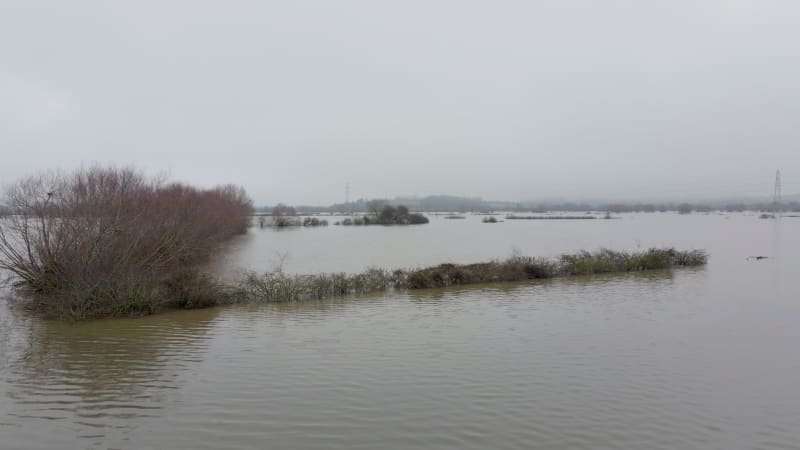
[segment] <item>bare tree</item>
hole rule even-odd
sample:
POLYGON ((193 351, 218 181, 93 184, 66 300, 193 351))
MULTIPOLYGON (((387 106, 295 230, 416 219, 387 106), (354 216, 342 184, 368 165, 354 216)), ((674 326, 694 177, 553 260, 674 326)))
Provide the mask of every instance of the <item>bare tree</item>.
POLYGON ((378 199, 370 200, 367 204, 367 209, 369 213, 377 218, 380 214, 386 205, 386 201, 378 199))

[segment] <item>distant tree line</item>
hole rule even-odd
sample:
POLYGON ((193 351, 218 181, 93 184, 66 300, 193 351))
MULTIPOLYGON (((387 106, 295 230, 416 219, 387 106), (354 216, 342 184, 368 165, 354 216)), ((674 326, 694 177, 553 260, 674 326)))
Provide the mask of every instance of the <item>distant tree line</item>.
POLYGON ((571 212, 604 211, 615 213, 638 212, 660 212, 675 211, 684 213, 718 211, 734 212, 749 211, 800 211, 800 201, 783 202, 777 205, 770 202, 733 202, 729 203, 715 202, 694 203, 682 202, 594 202, 523 202, 487 201, 477 198, 438 195, 423 197, 400 197, 393 199, 361 199, 347 203, 340 203, 329 206, 301 206, 287 207, 281 204, 274 207, 265 206, 257 210, 262 213, 275 214, 276 207, 283 212, 279 215, 336 214, 375 214, 375 205, 389 205, 394 206, 403 205, 412 210, 420 212, 450 211, 455 212, 477 212, 482 213, 502 211, 540 213, 550 211, 571 212))
POLYGON ((614 203, 596 208, 598 210, 603 210, 616 213, 635 212, 659 212, 676 211, 683 214, 695 212, 708 212, 715 211, 734 212, 755 211, 759 212, 764 211, 800 211, 800 202, 793 201, 793 202, 775 204, 766 202, 756 203, 735 203, 719 204, 697 203, 667 203, 663 204, 641 203, 630 204, 614 203))

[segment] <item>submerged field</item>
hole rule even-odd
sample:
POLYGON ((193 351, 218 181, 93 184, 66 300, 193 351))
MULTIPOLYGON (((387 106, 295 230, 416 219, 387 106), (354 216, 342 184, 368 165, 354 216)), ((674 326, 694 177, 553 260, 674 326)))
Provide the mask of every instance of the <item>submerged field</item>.
MULTIPOLYGON (((274 270, 255 269, 264 275, 248 274, 230 282, 202 268, 220 259, 220 252, 238 237, 279 230, 326 228, 328 220, 297 216, 293 208, 276 205, 271 226, 267 226, 264 215, 252 220, 253 205, 243 188, 231 185, 204 189, 151 177, 132 168, 94 166, 67 173, 44 173, 24 178, 6 188, 8 213, 0 217, 0 269, 14 287, 16 302, 44 317, 74 320, 147 315, 170 309, 195 309, 235 303, 322 299, 400 289, 419 289, 494 282, 518 281, 600 273, 644 271, 706 264, 706 254, 699 250, 679 250, 669 247, 630 252, 604 249, 592 252, 586 250, 549 257, 514 256, 503 261, 447 263, 420 269, 372 269, 355 275, 342 271, 301 275, 287 274, 282 267, 289 253, 282 253, 280 266, 274 270)), ((389 226, 426 225, 430 219, 403 206, 377 205, 370 214, 334 223, 389 226)), ((481 223, 498 223, 493 216, 484 217, 481 223)), ((507 219, 540 219, 508 215, 507 219)), ((547 216, 551 218, 576 219, 570 216, 547 216)))
POLYGON ((793 448, 800 439, 797 422, 800 411, 795 385, 800 373, 796 344, 800 339, 800 304, 794 256, 800 252, 800 220, 769 221, 746 215, 623 214, 619 220, 569 221, 509 221, 488 226, 472 215, 463 220, 434 219, 423 227, 323 227, 285 231, 253 230, 232 242, 208 270, 230 282, 248 272, 281 266, 286 275, 340 272, 358 275, 372 266, 418 268, 435 267, 444 260, 459 265, 516 254, 549 257, 606 247, 633 253, 650 247, 705 248, 712 256, 704 267, 660 270, 382 292, 327 300, 249 304, 165 313, 133 319, 110 319, 72 323, 46 320, 0 303, 0 434, 3 448, 263 448, 542 448, 694 448, 793 448), (770 257, 762 260, 746 259, 756 254, 770 257))

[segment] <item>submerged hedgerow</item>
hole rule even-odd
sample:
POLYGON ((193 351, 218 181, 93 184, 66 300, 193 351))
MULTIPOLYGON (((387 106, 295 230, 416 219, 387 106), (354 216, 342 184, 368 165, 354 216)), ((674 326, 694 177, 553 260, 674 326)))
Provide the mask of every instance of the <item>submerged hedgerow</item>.
POLYGON ((604 249, 594 252, 584 251, 572 254, 566 254, 554 259, 514 256, 505 260, 471 264, 457 264, 447 263, 418 269, 398 270, 391 272, 380 269, 372 269, 360 274, 352 275, 341 273, 310 275, 292 275, 279 272, 272 272, 261 275, 249 274, 237 284, 238 298, 243 301, 256 302, 281 302, 305 300, 316 300, 387 291, 393 289, 420 289, 485 283, 518 281, 615 272, 633 272, 663 269, 684 266, 698 266, 706 264, 707 256, 703 250, 679 251, 671 248, 661 249, 652 248, 641 252, 620 252, 604 249))
POLYGON ((247 275, 237 284, 238 294, 241 299, 251 301, 284 302, 303 300, 316 300, 384 291, 394 286, 394 280, 393 275, 383 269, 370 269, 360 274, 328 273, 313 275, 297 275, 280 272, 270 272, 260 275, 253 273, 247 275))

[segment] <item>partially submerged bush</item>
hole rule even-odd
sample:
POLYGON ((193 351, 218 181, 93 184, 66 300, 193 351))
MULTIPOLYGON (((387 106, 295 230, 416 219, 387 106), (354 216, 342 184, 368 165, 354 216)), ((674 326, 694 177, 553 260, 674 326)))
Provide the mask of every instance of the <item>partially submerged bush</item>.
POLYGON ((301 226, 301 222, 299 218, 295 217, 285 216, 272 216, 272 226, 278 228, 292 227, 296 227, 301 226))
POLYGON ((232 186, 203 190, 176 183, 169 184, 157 179, 149 179, 133 169, 106 168, 97 166, 67 174, 54 173, 26 178, 9 187, 6 194, 12 214, 0 221, 0 266, 14 275, 17 285, 37 294, 35 305, 62 315, 79 318, 88 316, 142 314, 152 312, 171 301, 165 294, 166 280, 178 271, 206 260, 222 242, 235 235, 245 233, 250 222, 251 203, 242 189, 232 186))
POLYGON ((496 218, 493 216, 487 216, 489 217, 484 217, 482 220, 483 223, 496 223, 498 222, 496 218))
POLYGON ((324 219, 319 219, 315 217, 306 217, 303 221, 303 226, 305 227, 328 226, 328 221, 324 219))
POLYGON ((561 256, 559 271, 564 275, 581 275, 614 272, 625 272, 651 270, 666 269, 676 266, 696 266, 705 264, 707 259, 705 252, 699 250, 687 251, 678 251, 672 248, 662 249, 651 248, 642 252, 632 253, 620 252, 604 249, 592 253, 585 251, 574 254, 561 256))
POLYGON ((553 263, 546 260, 522 257, 514 257, 504 261, 494 261, 490 262, 464 265, 454 264, 441 264, 436 266, 406 271, 404 278, 398 279, 398 286, 410 289, 414 289, 497 282, 550 278, 557 275, 556 267, 553 263))
POLYGON ((301 226, 301 220, 297 217, 297 213, 295 208, 291 206, 287 206, 281 203, 272 209, 272 226, 279 228, 301 226))
POLYGON ((163 283, 165 291, 164 296, 168 301, 167 307, 187 309, 201 308, 219 305, 231 302, 232 296, 228 289, 208 274, 198 272, 197 270, 183 269, 171 274, 163 283))
POLYGON ((416 213, 410 213, 406 217, 397 223, 408 224, 425 224, 429 223, 429 219, 422 214, 416 213))
POLYGON ((280 271, 272 272, 261 275, 249 274, 239 283, 238 290, 241 298, 248 301, 271 302, 284 302, 304 300, 315 300, 382 291, 393 287, 392 275, 382 269, 371 269, 363 273, 354 275, 341 273, 310 275, 290 275, 280 271))

